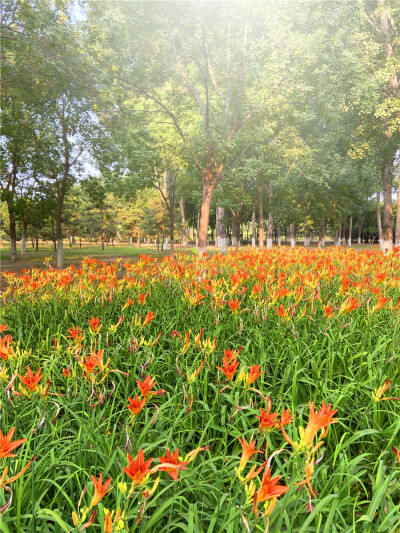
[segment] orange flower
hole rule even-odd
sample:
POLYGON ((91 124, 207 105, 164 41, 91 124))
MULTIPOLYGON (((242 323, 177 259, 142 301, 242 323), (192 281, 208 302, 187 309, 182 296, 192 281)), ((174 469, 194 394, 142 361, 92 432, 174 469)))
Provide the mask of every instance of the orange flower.
POLYGON ((89 509, 97 505, 107 492, 109 492, 112 488, 108 488, 113 478, 109 478, 103 485, 102 480, 102 474, 100 474, 99 479, 98 481, 95 476, 91 476, 95 491, 90 504, 89 509))
POLYGON ((124 306, 123 305, 123 310, 124 310, 130 306, 134 304, 134 300, 130 298, 128 298, 124 306))
POLYGON ((278 484, 280 477, 279 475, 271 479, 270 468, 265 472, 263 477, 260 489, 256 491, 253 497, 253 510, 254 514, 258 514, 257 506, 259 502, 271 502, 265 507, 265 511, 266 516, 270 515, 276 503, 278 497, 287 492, 290 489, 286 486, 278 484))
POLYGON ((26 386, 31 393, 35 390, 39 382, 43 376, 44 375, 39 373, 41 372, 41 368, 40 367, 34 376, 29 366, 27 369, 27 374, 25 377, 21 375, 19 375, 23 384, 26 386))
POLYGON ((153 460, 153 458, 151 458, 145 462, 144 457, 143 449, 140 449, 138 453, 135 462, 132 458, 129 453, 127 456, 129 466, 122 469, 131 479, 133 483, 140 485, 144 482, 146 477, 150 472, 149 467, 153 460))
POLYGON ((0 324, 0 333, 2 333, 6 330, 8 329, 8 325, 4 324, 0 324))
POLYGON ((143 382, 136 380, 136 382, 141 392, 142 397, 146 399, 153 395, 157 395, 159 394, 164 395, 165 391, 161 389, 157 391, 151 391, 151 390, 155 384, 156 380, 153 376, 153 378, 149 375, 148 375, 143 382))
POLYGON ((12 439, 15 432, 15 427, 10 430, 6 436, 4 436, 0 429, 0 459, 7 457, 14 457, 17 455, 10 452, 27 440, 25 439, 21 439, 11 442, 12 439))
POLYGON ((237 313, 240 306, 241 302, 239 299, 235 299, 237 300, 228 301, 227 304, 231 310, 233 314, 235 314, 237 313))
POLYGON ((0 338, 0 357, 3 361, 7 361, 8 357, 13 354, 13 347, 11 346, 12 342, 12 337, 11 335, 7 335, 2 338, 0 338))
POLYGON ((109 512, 105 514, 104 519, 104 533, 112 533, 113 529, 112 517, 110 512, 109 512))
POLYGON ((276 308, 276 310, 275 314, 281 317, 282 318, 287 318, 288 316, 288 315, 283 306, 283 304, 281 304, 280 307, 276 308))
POLYGON ((240 461, 239 470, 240 473, 245 467, 250 458, 256 453, 260 453, 262 451, 260 450, 255 450, 256 442, 257 441, 250 441, 248 444, 243 436, 243 440, 241 440, 239 436, 238 439, 242 447, 242 453, 240 461))
POLYGON ((141 293, 138 295, 139 301, 140 304, 144 304, 147 296, 146 294, 141 294, 141 293))
POLYGON ((101 324, 101 320, 97 317, 96 318, 92 316, 90 320, 88 320, 88 322, 93 332, 94 333, 99 332, 102 326, 101 324))
POLYGON ((64 368, 63 367, 62 372, 63 377, 69 378, 71 377, 71 373, 69 368, 64 368))
POLYGON ((326 319, 327 318, 329 318, 332 312, 333 307, 328 305, 326 306, 324 306, 324 311, 326 319))
POLYGON ((220 367, 216 366, 216 368, 222 371, 228 380, 232 381, 235 373, 236 372, 239 365, 239 363, 236 359, 236 357, 231 360, 231 361, 225 357, 223 359, 223 367, 220 367))
POLYGON ((260 420, 259 429, 261 431, 266 430, 270 430, 273 428, 278 426, 276 419, 278 414, 277 412, 273 413, 270 412, 272 407, 272 403, 270 398, 268 395, 267 402, 267 408, 265 411, 260 407, 260 416, 255 416, 260 420))
POLYGON ((306 428, 304 432, 304 440, 307 444, 312 445, 314 438, 318 431, 324 429, 324 436, 326 435, 328 427, 331 424, 337 422, 337 419, 331 418, 336 414, 337 410, 331 410, 331 403, 327 406, 324 401, 320 410, 316 414, 315 412, 314 405, 311 401, 309 405, 310 410, 309 421, 306 428))
POLYGON ((99 350, 97 354, 93 351, 90 352, 90 356, 85 356, 85 362, 81 363, 85 370, 88 374, 92 374, 96 367, 101 365, 102 363, 103 351, 99 350))
POLYGON ((74 326, 72 329, 68 329, 68 332, 71 334, 66 336, 68 337, 66 338, 72 338, 76 341, 80 340, 80 336, 82 332, 79 328, 78 326, 74 326))
POLYGON ((143 323, 143 327, 150 323, 155 317, 154 313, 152 312, 148 312, 143 323))
POLYGON ((343 314, 347 314, 356 309, 360 307, 360 305, 354 297, 348 297, 342 304, 340 308, 340 313, 343 314))
POLYGON ((141 400, 139 400, 137 393, 134 399, 133 399, 129 397, 128 398, 129 403, 128 408, 133 416, 134 418, 142 410, 146 402, 146 397, 141 400))
POLYGON ((279 424, 280 426, 284 426, 292 422, 293 420, 293 416, 290 415, 290 411, 288 408, 285 412, 285 409, 283 409, 281 419, 280 417, 279 424))
POLYGON ((377 302, 374 306, 371 311, 371 313, 375 312, 383 308, 390 299, 391 298, 386 298, 383 296, 378 296, 377 302))
POLYGON ((259 372, 260 368, 260 365, 253 365, 250 369, 249 374, 246 381, 247 385, 250 385, 258 379, 264 372, 259 372))
POLYGON ((168 472, 169 476, 176 481, 178 480, 179 470, 185 470, 188 462, 179 462, 179 449, 175 450, 175 451, 171 456, 169 449, 167 449, 166 456, 165 458, 159 456, 160 463, 163 464, 175 465, 175 468, 169 467, 163 467, 159 468, 160 471, 164 471, 168 472))

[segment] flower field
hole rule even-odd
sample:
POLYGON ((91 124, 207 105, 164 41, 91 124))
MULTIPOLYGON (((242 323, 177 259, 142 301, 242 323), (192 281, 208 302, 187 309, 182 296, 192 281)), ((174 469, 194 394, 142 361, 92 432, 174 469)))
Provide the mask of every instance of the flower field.
POLYGON ((21 275, 2 273, 8 282, 2 301, 0 352, 0 531, 4 533, 89 531, 98 532, 284 532, 400 532, 400 332, 400 256, 375 250, 276 248, 266 251, 246 250, 204 257, 180 254, 158 260, 145 255, 135 264, 120 259, 110 265, 86 258, 80 268, 33 270, 21 275))

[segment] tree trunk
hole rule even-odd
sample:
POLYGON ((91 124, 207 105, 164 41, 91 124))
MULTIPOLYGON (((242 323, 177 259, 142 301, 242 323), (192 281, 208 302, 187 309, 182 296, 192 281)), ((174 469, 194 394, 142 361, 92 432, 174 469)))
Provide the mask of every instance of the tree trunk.
POLYGON ((218 221, 219 233, 219 240, 220 252, 224 254, 227 250, 227 240, 225 224, 224 218, 225 216, 225 209, 221 207, 218 207, 217 210, 218 221))
POLYGON ((396 202, 397 208, 396 220, 395 233, 395 244, 396 246, 400 246, 400 172, 399 174, 399 186, 397 200, 397 204, 396 202))
POLYGON ((23 222, 22 221, 22 226, 21 245, 21 256, 26 256, 26 242, 27 224, 23 222))
POLYGON ((319 237, 318 248, 320 248, 324 247, 325 243, 325 232, 324 217, 323 215, 319 224, 319 237))
POLYGON ((267 241, 267 249, 272 249, 273 241, 274 227, 273 220, 273 216, 271 212, 271 208, 273 197, 273 187, 271 179, 269 182, 269 209, 268 220, 267 241))
POLYGON ((386 163, 383 175, 384 210, 383 229, 382 235, 383 239, 382 247, 384 251, 391 251, 393 248, 393 216, 392 193, 393 171, 393 165, 394 157, 390 156, 386 163))
POLYGON ((57 251, 57 268, 62 269, 64 265, 63 258, 63 244, 62 221, 62 215, 65 192, 64 188, 62 187, 57 200, 56 226, 57 251))
POLYGON ((264 241, 265 237, 264 232, 264 225, 263 202, 263 198, 262 175, 262 171, 259 169, 257 178, 258 188, 258 200, 259 222, 259 247, 261 250, 264 246, 264 241))
POLYGON ((236 217, 233 213, 232 216, 232 245, 233 247, 237 247, 237 232, 236 228, 237 222, 236 217))
POLYGON ((296 237, 295 222, 292 222, 290 225, 290 240, 291 246, 293 249, 296 245, 296 237))
POLYGON ((13 209, 13 205, 12 207, 10 203, 9 206, 9 212, 10 234, 10 257, 11 261, 13 261, 17 260, 17 251, 16 230, 16 226, 15 217, 13 209))
POLYGON ((357 239, 357 243, 361 245, 362 243, 361 235, 362 231, 362 227, 363 223, 362 220, 359 220, 357 224, 357 233, 358 237, 357 239))
POLYGON ((40 251, 39 250, 39 238, 38 234, 35 234, 36 248, 36 252, 40 251))
POLYGON ((181 216, 181 222, 182 242, 182 246, 187 246, 188 244, 188 230, 186 221, 185 216, 185 210, 184 197, 182 196, 179 203, 180 204, 181 216))
POLYGON ((82 248, 82 241, 80 236, 79 239, 79 248, 82 248))
POLYGON ((311 238, 311 230, 309 226, 307 225, 305 229, 304 240, 304 246, 306 247, 310 246, 311 238))
POLYGON ((352 245, 352 225, 353 221, 352 217, 350 217, 349 228, 348 245, 350 248, 352 245))
POLYGON ((252 247, 255 247, 256 245, 256 219, 255 204, 253 201, 252 216, 252 247))
POLYGON ((277 246, 281 246, 281 228, 280 224, 277 224, 277 246))
POLYGON ((70 233, 68 234, 69 242, 69 248, 72 249, 72 237, 70 233))
POLYGON ((383 234, 382 230, 381 209, 381 199, 380 190, 377 194, 377 203, 376 207, 377 213, 377 219, 378 233, 379 245, 380 249, 383 249, 383 234))
POLYGON ((218 247, 220 246, 220 232, 219 213, 219 208, 217 205, 216 210, 216 217, 215 236, 215 246, 218 247))
POLYGON ((140 232, 141 231, 137 230, 137 247, 140 247, 140 232))
POLYGON ((340 227, 337 229, 335 229, 334 236, 334 246, 336 247, 340 246, 340 241, 341 229, 340 227))
POLYGON ((129 245, 132 245, 132 237, 130 234, 129 239, 129 245))
POLYGON ((215 187, 214 181, 209 178, 207 179, 203 179, 202 198, 202 202, 200 212, 199 222, 198 239, 198 252, 201 254, 206 253, 207 249, 207 242, 209 219, 210 211, 210 207, 211 201, 215 187))

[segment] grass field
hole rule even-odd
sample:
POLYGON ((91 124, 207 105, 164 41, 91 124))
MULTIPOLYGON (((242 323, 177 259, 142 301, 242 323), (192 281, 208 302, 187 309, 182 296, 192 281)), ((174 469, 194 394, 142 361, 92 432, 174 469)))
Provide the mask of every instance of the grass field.
POLYGON ((90 259, 62 271, 49 268, 22 275, 2 274, 7 281, 1 312, 0 369, 0 500, 2 533, 83 531, 211 532, 398 532, 400 527, 400 335, 400 256, 375 250, 278 248, 268 251, 245 249, 224 255, 177 254, 176 258, 142 255, 137 262, 126 260, 109 263, 90 259))

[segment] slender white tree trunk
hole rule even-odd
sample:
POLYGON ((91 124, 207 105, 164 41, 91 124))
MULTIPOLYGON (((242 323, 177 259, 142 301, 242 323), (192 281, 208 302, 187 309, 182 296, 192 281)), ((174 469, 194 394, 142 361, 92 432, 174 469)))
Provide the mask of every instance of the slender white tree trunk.
POLYGON ((352 224, 353 220, 351 216, 350 219, 349 228, 348 245, 350 248, 352 245, 352 224))
POLYGON ((292 248, 294 248, 296 245, 296 237, 295 226, 295 222, 292 222, 290 225, 290 243, 292 248))

